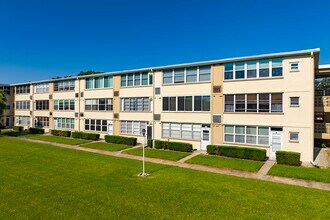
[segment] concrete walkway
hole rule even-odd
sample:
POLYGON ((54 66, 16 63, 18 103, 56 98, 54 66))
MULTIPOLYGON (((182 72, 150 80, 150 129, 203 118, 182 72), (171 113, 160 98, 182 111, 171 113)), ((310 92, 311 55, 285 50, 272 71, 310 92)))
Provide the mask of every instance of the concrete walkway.
POLYGON ((262 176, 268 175, 267 174, 268 172, 275 163, 275 161, 273 160, 269 160, 265 162, 265 163, 257 173, 257 175, 262 176))
MULTIPOLYGON (((223 168, 219 168, 206 166, 195 164, 190 164, 178 161, 171 161, 162 159, 154 158, 145 158, 145 161, 154 163, 167 165, 174 166, 191 169, 202 171, 210 172, 219 174, 223 174, 252 179, 255 179, 267 181, 292 185, 300 186, 318 189, 330 191, 330 184, 308 180, 296 179, 266 175, 268 169, 270 169, 272 161, 266 163, 258 173, 254 173, 242 171, 223 168)), ((131 159, 138 160, 142 160, 142 157, 123 153, 119 151, 114 152, 103 150, 87 148, 81 147, 77 145, 69 145, 57 143, 31 139, 16 137, 10 137, 10 138, 23 140, 26 141, 44 144, 60 147, 95 153, 114 156, 118 157, 131 159)), ((192 157, 197 155, 197 153, 191 157, 192 157)))

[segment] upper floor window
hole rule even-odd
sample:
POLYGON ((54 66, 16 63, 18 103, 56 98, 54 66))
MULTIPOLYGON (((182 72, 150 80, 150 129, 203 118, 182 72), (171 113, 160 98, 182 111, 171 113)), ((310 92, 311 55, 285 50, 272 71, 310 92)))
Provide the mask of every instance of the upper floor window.
POLYGON ((271 93, 273 94, 266 93, 262 93, 260 94, 243 94, 229 95, 225 95, 225 104, 224 111, 227 112, 282 112, 283 108, 282 93, 271 93))
POLYGON ((152 85, 152 75, 150 74, 149 76, 148 72, 141 72, 139 73, 133 73, 121 75, 121 87, 138 86, 143 86, 152 85))
POLYGON ((299 97, 290 97, 290 106, 299 106, 299 97))
POLYGON ((75 108, 75 101, 73 100, 54 100, 54 110, 74 110, 75 108))
POLYGON ((30 110, 30 101, 16 101, 16 109, 19 110, 30 110))
POLYGON ((38 83, 40 84, 35 84, 35 93, 49 93, 49 83, 38 83))
POLYGON ((65 81, 60 81, 54 82, 54 91, 73 91, 75 88, 75 80, 63 80, 65 81))
POLYGON ((298 71, 299 69, 299 62, 291 62, 290 65, 290 71, 298 71))
POLYGON ((299 132, 289 132, 290 136, 290 141, 293 142, 299 142, 299 132))
POLYGON ((30 85, 24 85, 20 86, 16 86, 16 94, 29 94, 30 92, 30 85))
POLYGON ((270 77, 275 77, 282 76, 282 60, 281 58, 278 58, 274 59, 270 59, 255 61, 241 62, 233 63, 229 63, 225 64, 224 77, 225 80, 247 79, 258 78, 270 77))
POLYGON ((178 69, 164 70, 163 73, 163 84, 174 84, 180 83, 201 82, 205 82, 210 81, 211 70, 211 66, 201 66, 199 67, 179 68, 178 69))
POLYGON ((147 97, 140 97, 138 98, 121 98, 121 110, 124 111, 150 111, 151 107, 151 103, 149 98, 147 97))
POLYGON ((8 86, 0 86, 0 90, 4 91, 6 93, 4 94, 10 95, 10 87, 8 86))
POLYGON ((103 76, 101 77, 96 77, 86 78, 86 89, 90 89, 107 88, 112 88, 113 86, 113 76, 103 76))
POLYGON ((35 103, 35 110, 49 110, 49 100, 36 100, 35 103))
POLYGON ((177 96, 175 97, 163 97, 163 111, 210 111, 210 96, 177 96))
POLYGON ((111 98, 101 98, 99 99, 86 99, 85 102, 85 110, 88 111, 112 111, 113 109, 113 99, 111 98))

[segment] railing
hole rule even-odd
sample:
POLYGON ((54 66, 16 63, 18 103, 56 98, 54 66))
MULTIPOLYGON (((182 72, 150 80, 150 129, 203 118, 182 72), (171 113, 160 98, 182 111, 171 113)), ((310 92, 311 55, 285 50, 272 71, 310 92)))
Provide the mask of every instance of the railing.
POLYGON ((330 107, 330 96, 315 96, 315 107, 330 107))
POLYGON ((330 123, 315 123, 314 128, 314 133, 320 133, 318 134, 325 133, 330 134, 330 123))

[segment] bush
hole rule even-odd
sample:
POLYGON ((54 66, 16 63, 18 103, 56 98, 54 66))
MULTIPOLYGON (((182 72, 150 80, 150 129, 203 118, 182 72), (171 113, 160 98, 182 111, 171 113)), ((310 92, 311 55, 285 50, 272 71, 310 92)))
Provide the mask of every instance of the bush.
POLYGON ((57 136, 70 137, 71 135, 71 131, 61 130, 51 130, 51 134, 55 136, 57 136))
POLYGON ((116 135, 105 135, 105 141, 110 143, 121 144, 132 146, 135 146, 137 142, 137 138, 129 137, 120 136, 116 135))
POLYGON ((148 139, 147 142, 147 147, 152 148, 153 146, 153 140, 152 139, 148 139))
POLYGON ((188 143, 178 142, 168 142, 168 146, 167 146, 169 150, 179 151, 184 152, 192 152, 193 149, 192 144, 188 143))
POLYGON ((45 130, 40 128, 29 128, 29 133, 34 134, 44 134, 45 132, 45 130))
POLYGON ((72 138, 83 139, 87 140, 91 140, 95 141, 99 139, 100 135, 100 134, 91 133, 81 132, 73 132, 71 133, 72 137, 72 138))
POLYGON ((15 131, 19 131, 19 132, 23 131, 23 126, 13 126, 13 130, 15 131))
POLYGON ((300 161, 300 153, 296 152, 286 151, 276 151, 276 160, 277 164, 283 164, 293 166, 300 166, 301 162, 300 161))
POLYGON ((167 144, 168 142, 167 141, 155 140, 155 148, 158 149, 167 149, 167 144))
POLYGON ((230 146, 229 146, 207 145, 207 153, 211 155, 218 155, 223 156, 236 158, 253 160, 258 161, 262 161, 266 160, 266 150, 263 149, 251 148, 242 147, 230 146))
POLYGON ((51 130, 50 134, 51 132, 51 135, 57 136, 60 136, 60 130, 51 130))

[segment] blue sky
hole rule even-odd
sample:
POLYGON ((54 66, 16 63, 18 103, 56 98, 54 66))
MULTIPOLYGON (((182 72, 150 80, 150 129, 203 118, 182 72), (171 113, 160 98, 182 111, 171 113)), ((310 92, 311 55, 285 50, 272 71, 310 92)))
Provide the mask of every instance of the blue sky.
POLYGON ((23 82, 46 79, 57 76, 75 75, 82 70, 112 71, 154 66, 241 56, 315 48, 321 47, 320 64, 330 63, 330 1, 283 0, 269 1, 245 1, 241 0, 213 1, 146 0, 134 1, 88 0, 72 1, 68 0, 44 1, 38 0, 22 1, 14 0, 8 1, 0 0, 0 83, 10 83, 23 82))

